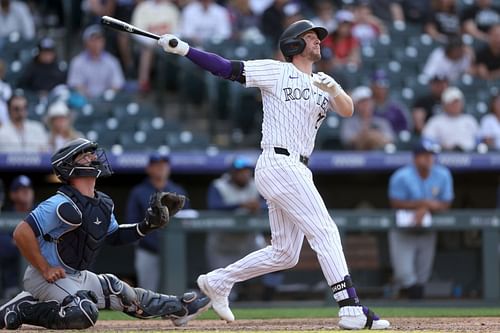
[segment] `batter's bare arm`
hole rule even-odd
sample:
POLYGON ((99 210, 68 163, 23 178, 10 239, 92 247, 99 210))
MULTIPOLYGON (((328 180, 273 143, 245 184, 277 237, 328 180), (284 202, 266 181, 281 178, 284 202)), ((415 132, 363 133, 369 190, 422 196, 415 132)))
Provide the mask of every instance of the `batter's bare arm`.
POLYGON ((30 225, 27 222, 23 221, 14 229, 13 237, 21 253, 31 265, 39 271, 48 282, 52 283, 61 278, 65 278, 65 270, 61 267, 51 267, 41 253, 37 239, 30 225))

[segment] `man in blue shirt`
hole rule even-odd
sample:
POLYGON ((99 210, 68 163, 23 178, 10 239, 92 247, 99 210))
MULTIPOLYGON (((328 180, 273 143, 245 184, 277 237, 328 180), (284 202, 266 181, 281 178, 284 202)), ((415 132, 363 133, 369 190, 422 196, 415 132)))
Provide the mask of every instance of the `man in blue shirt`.
MULTIPOLYGON (((149 206, 149 197, 156 192, 174 192, 182 195, 186 195, 186 190, 169 179, 170 175, 170 160, 168 155, 159 153, 152 153, 149 157, 149 162, 146 171, 147 177, 144 181, 133 188, 128 198, 126 214, 126 222, 131 223, 144 219, 146 211, 149 206)), ((138 245, 135 251, 135 268, 138 281, 138 286, 145 289, 158 290, 159 286, 160 270, 160 260, 159 256, 160 246, 160 238, 158 233, 151 233, 139 240, 138 245)))
POLYGON ((411 299, 419 299, 423 297, 424 285, 431 275, 436 245, 436 232, 425 229, 431 222, 431 214, 444 211, 449 209, 454 196, 453 187, 453 180, 449 169, 444 166, 434 164, 434 149, 430 143, 420 142, 413 148, 414 163, 400 168, 391 176, 389 186, 389 196, 391 207, 397 209, 396 219, 397 225, 402 228, 392 229, 389 233, 389 242, 391 258, 395 279, 403 294, 411 299))
POLYGON ((171 319, 176 326, 182 326, 210 306, 210 300, 199 292, 189 292, 180 297, 160 294, 140 288, 133 288, 112 274, 98 274, 88 271, 104 244, 117 245, 134 242, 155 230, 165 226, 173 215, 183 207, 185 197, 176 194, 162 192, 151 196, 145 219, 138 223, 118 225, 114 213, 114 204, 111 198, 103 193, 95 190, 96 178, 112 175, 105 153, 96 143, 80 138, 70 142, 53 155, 51 161, 54 172, 63 183, 56 194, 41 203, 14 230, 14 239, 21 253, 29 263, 24 276, 24 291, 0 307, 0 328, 17 329, 24 323, 54 329, 84 329, 96 324, 99 309, 111 309, 121 311, 131 316, 143 319, 157 317, 171 319))

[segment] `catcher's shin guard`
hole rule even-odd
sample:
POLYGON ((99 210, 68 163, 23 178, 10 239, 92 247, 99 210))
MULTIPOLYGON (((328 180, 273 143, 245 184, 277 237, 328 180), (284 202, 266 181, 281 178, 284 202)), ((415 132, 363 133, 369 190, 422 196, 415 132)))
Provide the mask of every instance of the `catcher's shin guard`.
POLYGON ((186 313, 191 314, 185 309, 187 302, 183 303, 182 299, 176 296, 165 295, 140 288, 132 288, 126 283, 122 281, 112 274, 103 274, 98 275, 105 299, 105 308, 116 310, 120 310, 129 315, 137 318, 146 319, 158 317, 163 317, 170 318, 169 315, 175 315, 179 318, 184 316, 186 313), (118 305, 111 300, 111 296, 115 296, 119 301, 118 305))
POLYGON ((50 329, 85 329, 95 325, 98 317, 97 298, 93 291, 82 290, 73 295, 67 296, 62 303, 55 301, 47 301, 39 302, 33 299, 26 299, 16 303, 14 310, 17 317, 14 323, 12 320, 6 328, 11 329, 17 329, 23 324, 27 324, 41 326, 50 329))

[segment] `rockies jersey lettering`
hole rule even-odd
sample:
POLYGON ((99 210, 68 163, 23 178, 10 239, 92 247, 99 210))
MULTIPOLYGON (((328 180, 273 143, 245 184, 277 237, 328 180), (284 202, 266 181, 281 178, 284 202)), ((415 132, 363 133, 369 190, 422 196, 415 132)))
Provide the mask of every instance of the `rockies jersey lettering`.
POLYGON ((329 95, 312 84, 311 76, 299 71, 293 64, 269 60, 253 60, 244 62, 244 71, 247 87, 257 87, 261 89, 263 104, 262 147, 282 147, 308 157, 313 151, 317 130, 326 116, 329 106, 329 95))

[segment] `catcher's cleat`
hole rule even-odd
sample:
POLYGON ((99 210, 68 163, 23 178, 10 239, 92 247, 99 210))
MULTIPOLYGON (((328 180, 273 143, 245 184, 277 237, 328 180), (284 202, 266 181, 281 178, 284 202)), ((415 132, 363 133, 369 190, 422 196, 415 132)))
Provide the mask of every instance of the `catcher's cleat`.
POLYGON ((18 306, 22 303, 26 301, 35 301, 34 297, 30 293, 23 291, 15 297, 0 307, 0 329, 4 329, 4 328, 13 330, 19 328, 22 324, 21 318, 18 306))
POLYGON ((339 324, 340 328, 350 330, 359 330, 365 328, 375 330, 382 330, 390 328, 390 322, 386 320, 380 318, 368 308, 364 306, 344 306, 339 311, 339 318, 340 316, 339 324))
POLYGON ((197 283, 202 292, 206 294, 211 299, 212 303, 212 307, 219 317, 227 322, 231 322, 235 319, 233 314, 229 306, 228 301, 228 297, 217 294, 215 290, 209 285, 207 275, 200 275, 197 280, 197 283))
POLYGON ((201 293, 193 292, 187 292, 182 296, 181 301, 186 312, 183 316, 177 317, 174 315, 170 315, 170 319, 171 319, 175 326, 184 326, 190 321, 194 319, 202 313, 209 309, 211 305, 211 301, 209 297, 201 293))

